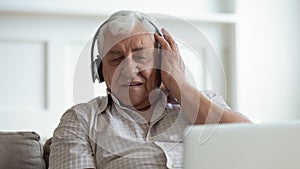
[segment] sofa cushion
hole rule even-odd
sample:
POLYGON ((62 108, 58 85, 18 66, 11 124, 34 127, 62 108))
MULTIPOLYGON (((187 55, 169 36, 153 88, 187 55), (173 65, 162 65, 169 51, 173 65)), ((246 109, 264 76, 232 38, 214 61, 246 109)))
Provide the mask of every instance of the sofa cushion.
POLYGON ((5 168, 22 169, 44 169, 46 168, 44 159, 43 158, 43 150, 42 145, 40 142, 40 137, 37 133, 33 132, 0 132, 0 168, 7 169, 5 168))

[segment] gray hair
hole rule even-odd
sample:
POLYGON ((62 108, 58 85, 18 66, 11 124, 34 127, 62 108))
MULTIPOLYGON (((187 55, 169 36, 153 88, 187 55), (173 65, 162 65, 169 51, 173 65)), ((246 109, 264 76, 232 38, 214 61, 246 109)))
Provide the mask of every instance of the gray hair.
MULTIPOLYGON (((110 16, 101 26, 99 32, 97 36, 97 43, 99 56, 97 57, 103 57, 104 53, 103 52, 103 46, 105 39, 105 35, 108 31, 114 35, 121 35, 125 36, 131 34, 134 29, 139 22, 141 25, 147 33, 159 33, 160 35, 160 27, 158 23, 155 19, 144 13, 139 12, 135 11, 118 11, 110 16)), ((154 36, 151 36, 151 38, 154 42, 154 36)), ((120 41, 122 40, 121 38, 120 41)))

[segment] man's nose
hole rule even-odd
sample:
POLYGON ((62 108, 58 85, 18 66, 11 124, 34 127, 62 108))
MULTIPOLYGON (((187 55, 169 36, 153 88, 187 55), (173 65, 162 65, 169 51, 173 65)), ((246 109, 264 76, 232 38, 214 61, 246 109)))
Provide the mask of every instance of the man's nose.
POLYGON ((127 77, 127 78, 131 78, 137 75, 139 71, 138 68, 138 66, 136 62, 132 57, 132 55, 130 55, 126 57, 121 65, 122 66, 121 69, 121 74, 127 77))

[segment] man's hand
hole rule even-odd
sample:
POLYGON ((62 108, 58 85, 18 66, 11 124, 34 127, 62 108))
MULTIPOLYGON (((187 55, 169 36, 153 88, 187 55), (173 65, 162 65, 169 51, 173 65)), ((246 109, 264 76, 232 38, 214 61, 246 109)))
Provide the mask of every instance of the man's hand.
POLYGON ((157 34, 155 34, 155 38, 156 40, 161 46, 162 51, 161 74, 162 83, 170 93, 172 95, 178 100, 180 100, 180 91, 179 87, 181 84, 186 82, 185 76, 184 71, 185 73, 185 67, 182 59, 180 55, 179 49, 176 43, 169 33, 164 29, 162 29, 162 31, 164 38, 160 36, 157 34))
POLYGON ((164 38, 155 33, 155 38, 157 42, 161 45, 162 51, 161 79, 163 84, 171 97, 173 95, 181 106, 183 111, 191 123, 192 124, 217 123, 240 122, 251 122, 246 117, 227 109, 220 107, 211 101, 195 88, 189 84, 185 78, 184 71, 184 64, 182 59, 180 55, 178 47, 174 40, 168 32, 163 28, 162 31, 164 38))

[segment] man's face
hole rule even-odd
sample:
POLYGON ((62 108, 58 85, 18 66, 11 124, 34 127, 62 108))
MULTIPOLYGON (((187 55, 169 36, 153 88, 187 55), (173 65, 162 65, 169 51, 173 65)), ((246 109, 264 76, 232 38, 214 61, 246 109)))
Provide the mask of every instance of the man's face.
POLYGON ((149 100, 149 96, 152 90, 156 88, 160 84, 160 80, 159 73, 156 69, 159 64, 158 57, 158 53, 155 49, 155 45, 153 41, 148 33, 141 33, 143 34, 134 35, 127 38, 115 44, 112 48, 108 49, 102 61, 103 67, 103 74, 106 84, 108 88, 119 100, 123 105, 136 108, 136 109, 141 110, 146 108, 150 106, 149 100))

